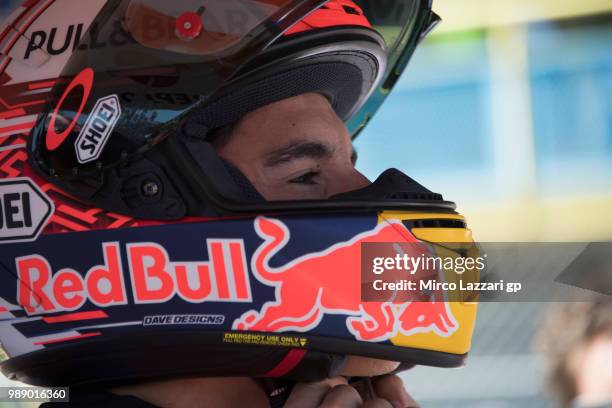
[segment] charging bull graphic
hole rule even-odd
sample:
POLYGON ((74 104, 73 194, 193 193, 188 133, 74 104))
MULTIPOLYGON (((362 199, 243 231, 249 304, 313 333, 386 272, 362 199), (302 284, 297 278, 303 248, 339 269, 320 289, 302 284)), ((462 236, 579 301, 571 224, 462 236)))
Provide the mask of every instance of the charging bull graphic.
POLYGON ((442 337, 448 337, 458 329, 458 323, 440 293, 432 293, 427 302, 362 302, 360 298, 360 260, 360 245, 364 242, 419 242, 400 222, 380 224, 373 230, 362 233, 345 242, 338 243, 321 252, 308 254, 276 268, 270 266, 270 261, 288 242, 291 233, 284 224, 277 220, 260 217, 255 220, 255 229, 264 242, 255 252, 251 261, 252 272, 257 279, 267 285, 275 287, 275 301, 265 303, 260 311, 250 310, 234 321, 232 329, 271 332, 295 331, 306 332, 315 328, 326 314, 346 315, 347 330, 359 340, 374 341, 385 341, 400 334, 409 335, 416 333, 433 332, 442 337))

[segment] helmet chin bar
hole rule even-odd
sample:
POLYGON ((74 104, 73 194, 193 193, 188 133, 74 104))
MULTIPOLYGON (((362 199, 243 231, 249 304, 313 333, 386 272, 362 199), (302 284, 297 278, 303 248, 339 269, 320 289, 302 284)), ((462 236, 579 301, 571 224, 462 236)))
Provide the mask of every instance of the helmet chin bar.
MULTIPOLYGON (((392 321, 384 312, 365 312, 367 303, 352 296, 357 288, 343 286, 347 279, 359 279, 359 255, 362 242, 412 242, 406 237, 442 245, 441 238, 431 239, 437 233, 449 237, 470 236, 461 216, 440 211, 353 212, 320 210, 298 214, 265 214, 235 218, 96 231, 85 234, 52 234, 34 243, 3 246, 7 258, 25 260, 12 266, 0 263, 0 273, 5 293, 18 293, 5 300, 20 307, 6 323, 27 329, 2 339, 11 358, 0 365, 0 369, 9 378, 34 385, 63 386, 112 385, 180 377, 217 377, 221 376, 278 377, 309 382, 338 374, 344 357, 353 355, 406 363, 446 367, 462 366, 466 358, 475 316, 471 306, 454 303, 426 310, 414 301, 398 305, 392 321), (350 330, 354 316, 384 327, 385 335, 369 338, 350 330), (83 288, 74 293, 82 298, 81 306, 67 306, 61 281, 69 274, 83 288), (170 316, 223 316, 221 323, 188 324, 162 320, 170 316), (327 300, 344 292, 351 300, 339 306, 322 305, 322 288, 327 300), (83 321, 74 317, 91 313, 103 314, 105 320, 83 321), (411 338, 413 332, 437 340, 423 347, 423 338, 411 338), (431 325, 439 321, 452 322, 440 332, 431 325), (149 279, 160 278, 161 288, 149 288, 149 279), (66 258, 59 249, 78 248, 66 258), (104 293, 98 288, 102 279, 106 283, 104 293), (197 277, 187 278, 188 271, 196 272, 197 277), (34 319, 22 319, 29 312, 34 319), (226 286, 222 295, 221 280, 226 286), (110 286, 111 299, 106 297, 110 286)), ((393 169, 382 175, 373 185, 376 191, 391 186, 402 197, 419 186, 393 169)), ((360 190, 346 195, 345 202, 365 192, 360 190)), ((463 252, 445 247, 461 257, 463 252)), ((422 188, 414 194, 429 194, 422 188)), ((437 296, 438 306, 446 301, 437 296)))
MULTIPOLYGON (((183 377, 221 377, 238 376, 258 378, 274 378, 268 376, 287 356, 289 349, 248 346, 232 347, 214 342, 215 335, 194 332, 190 333, 163 333, 108 340, 103 345, 76 345, 67 350, 56 349, 12 359, 1 366, 3 372, 8 378, 34 385, 59 386, 106 386, 125 385, 131 382, 155 381, 176 377, 178 372, 183 377)), ((315 381, 339 375, 346 356, 307 351, 296 366, 281 377, 297 381, 315 381)))
POLYGON ((399 370, 409 369, 415 362, 441 367, 458 367, 464 364, 467 354, 460 355, 370 343, 357 343, 341 339, 321 338, 304 335, 317 351, 300 349, 304 354, 298 363, 285 372, 278 369, 291 351, 297 349, 273 347, 219 344, 219 334, 198 332, 159 332, 126 337, 120 336, 99 341, 93 340, 85 344, 76 344, 66 348, 59 347, 12 358, 0 365, 1 372, 10 379, 33 385, 56 386, 110 386, 175 378, 178 374, 182 377, 219 377, 242 376, 257 378, 281 378, 303 382, 317 381, 339 375, 348 354, 401 362, 399 370), (332 349, 342 349, 347 354, 332 353, 332 349))
MULTIPOLYGON (((325 310, 318 304, 320 289, 325 288, 328 298, 343 290, 343 280, 330 281, 324 277, 341 272, 338 267, 359 256, 359 235, 368 242, 389 242, 425 230, 435 233, 454 230, 450 237, 468 232, 460 216, 436 211, 377 213, 319 212, 315 214, 271 215, 202 222, 174 223, 166 225, 91 232, 87 234, 53 234, 33 244, 10 245, 4 248, 9 258, 34 259, 41 269, 36 273, 16 264, 15 271, 0 263, 0 277, 12 294, 27 281, 36 292, 26 293, 19 299, 8 299, 24 308, 7 324, 31 325, 23 338, 6 338, 5 346, 11 358, 0 365, 0 369, 9 378, 34 385, 63 386, 112 385, 180 377, 230 376, 281 377, 298 381, 311 381, 337 375, 345 356, 355 355, 404 363, 448 367, 460 367, 466 359, 475 314, 469 305, 453 304, 461 311, 451 311, 449 304, 433 311, 419 324, 414 313, 426 313, 419 305, 406 315, 406 338, 400 338, 397 323, 388 327, 390 339, 370 341, 349 331, 349 320, 366 304, 361 301, 336 309, 325 310), (77 310, 68 310, 55 294, 65 274, 77 275, 82 287, 93 288, 82 293, 83 303, 77 310), (167 326, 162 322, 147 323, 147 319, 168 316, 202 316, 225 316, 220 326, 167 326), (295 304, 309 305, 324 316, 311 326, 306 319, 304 327, 292 327, 305 314, 292 315, 295 304), (61 326, 50 326, 51 319, 93 310, 106 315, 106 320, 94 321, 64 320, 61 326), (165 294, 151 296, 144 275, 171 277, 161 285, 165 294), (198 270, 196 288, 210 287, 203 293, 179 279, 178 268, 198 270), (47 293, 49 298, 29 323, 20 321, 21 314, 34 311, 36 293, 47 293), (417 339, 410 339, 412 329, 442 342, 436 348, 422 347, 417 339), (429 326, 439 318, 456 319, 453 330, 440 334, 429 326), (110 301, 97 289, 101 276, 110 282, 111 291, 117 295, 110 301), (288 291, 282 296, 265 275, 278 274, 288 291), (285 326, 275 327, 280 317, 266 307, 271 304, 282 304, 285 326), (227 295, 221 295, 215 271, 222 271, 221 279, 232 283, 227 295), (57 248, 75 248, 80 249, 68 259, 57 258, 63 253, 57 248), (271 267, 283 272, 270 272, 267 255, 275 251, 280 255, 271 267), (291 280, 295 272, 321 272, 318 276, 291 280), (259 326, 240 327, 250 316, 260 319, 259 326), (249 339, 268 335, 279 339, 271 342, 249 339), (241 275, 249 286, 240 293, 238 283, 241 275), (313 268, 325 260, 328 271, 313 268), (228 245, 236 245, 231 252, 221 249, 228 245), (232 340, 246 334, 248 341, 232 340), (451 333, 456 339, 449 343, 451 333), (64 337, 58 339, 58 329, 64 337), (423 220, 432 220, 429 226, 423 220)), ((381 177, 381 184, 402 180, 407 185, 410 180, 391 170, 381 177)), ((360 275, 357 269, 345 269, 349 279, 360 275)), ((374 318, 374 313, 361 318, 374 318)))

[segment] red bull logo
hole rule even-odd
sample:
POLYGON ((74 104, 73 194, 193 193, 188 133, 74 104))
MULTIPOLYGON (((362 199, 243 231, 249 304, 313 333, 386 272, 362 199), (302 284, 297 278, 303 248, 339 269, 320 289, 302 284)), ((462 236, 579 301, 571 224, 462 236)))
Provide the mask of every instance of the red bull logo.
POLYGON ((125 277, 131 281, 133 302, 138 304, 163 303, 177 296, 189 303, 215 302, 251 302, 252 298, 243 240, 208 239, 207 244, 210 261, 192 262, 173 262, 166 250, 156 243, 132 243, 126 245, 126 256, 128 260, 128 273, 124 274, 124 266, 121 261, 120 245, 115 242, 102 244, 104 263, 93 267, 83 274, 69 268, 64 268, 54 273, 48 260, 39 254, 17 258, 15 262, 19 280, 17 295, 18 303, 30 314, 36 314, 78 310, 88 301, 101 308, 128 304, 125 277))
POLYGON ((280 267, 270 267, 270 260, 289 242, 290 232, 281 221, 260 217, 255 220, 255 230, 264 241, 256 251, 251 261, 252 272, 259 281, 275 288, 275 300, 264 304, 261 310, 250 310, 233 322, 233 329, 269 332, 279 332, 288 331, 307 332, 316 328, 326 314, 347 315, 346 327, 358 340, 375 341, 384 341, 401 334, 408 335, 419 333, 433 332, 442 337, 448 337, 458 329, 458 323, 444 299, 422 302, 361 302, 360 245, 365 242, 418 242, 402 224, 394 222, 378 225, 375 229, 360 234, 346 242, 338 243, 323 251, 302 256, 280 267))
MULTIPOLYGON (((254 229, 263 242, 259 242, 248 263, 244 239, 207 239, 202 251, 208 254, 208 261, 177 261, 160 243, 150 242, 123 243, 115 242, 101 242, 101 263, 83 270, 68 267, 54 268, 48 259, 39 254, 17 257, 15 263, 18 279, 17 302, 30 315, 75 311, 90 307, 107 308, 131 304, 158 304, 179 300, 193 304, 222 302, 241 303, 240 317, 227 320, 234 330, 269 332, 314 332, 325 316, 336 315, 345 317, 346 330, 357 339, 374 342, 388 340, 401 334, 432 333, 447 338, 460 328, 442 293, 434 291, 418 297, 393 296, 386 301, 372 302, 363 300, 361 270, 362 243, 393 243, 385 256, 393 256, 400 249, 420 243, 400 221, 385 222, 346 241, 339 242, 319 252, 310 253, 287 262, 281 266, 272 266, 292 237, 289 230, 281 220, 259 217, 254 220, 254 229), (260 300, 257 307, 247 305, 258 300, 252 291, 251 275, 265 286, 274 288, 274 299, 260 300)), ((392 280, 406 277, 391 275, 392 280)), ((438 270, 425 272, 438 274, 438 270)))

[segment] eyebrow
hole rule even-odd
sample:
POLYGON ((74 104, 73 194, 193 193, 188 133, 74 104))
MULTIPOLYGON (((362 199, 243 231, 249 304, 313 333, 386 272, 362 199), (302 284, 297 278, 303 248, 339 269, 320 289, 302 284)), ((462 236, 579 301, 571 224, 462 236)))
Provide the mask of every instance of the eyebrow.
POLYGON ((285 164, 290 162, 293 160, 303 158, 310 158, 317 159, 329 157, 333 154, 333 150, 328 145, 317 142, 297 142, 288 146, 270 153, 267 158, 265 164, 268 167, 273 167, 285 164))

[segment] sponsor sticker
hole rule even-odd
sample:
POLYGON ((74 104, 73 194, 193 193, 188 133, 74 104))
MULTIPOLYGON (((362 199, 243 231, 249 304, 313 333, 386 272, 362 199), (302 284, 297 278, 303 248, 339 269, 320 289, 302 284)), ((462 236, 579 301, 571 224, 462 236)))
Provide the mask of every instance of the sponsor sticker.
POLYGON ((225 321, 225 316, 221 315, 207 314, 182 314, 180 315, 161 315, 145 316, 143 320, 143 326, 173 325, 222 325, 225 321))
POLYGON ((17 276, 20 282, 17 293, 18 302, 28 314, 44 314, 79 310, 88 301, 99 307, 105 308, 129 304, 126 281, 131 282, 132 301, 136 304, 160 304, 178 296, 188 303, 217 302, 232 302, 251 303, 252 295, 245 255, 244 243, 240 240, 207 239, 209 261, 183 262, 172 260, 164 247, 154 243, 129 243, 125 245, 126 266, 122 260, 122 248, 118 242, 102 242, 103 263, 92 267, 86 272, 79 272, 68 267, 54 271, 50 260, 39 254, 32 254, 15 258, 17 276))
POLYGON ((14 178, 16 179, 0 180, 0 243, 15 242, 24 242, 36 240, 41 231, 53 213, 54 209, 53 203, 49 197, 45 195, 30 178, 14 178))
POLYGON ((223 338, 224 343, 270 346, 295 347, 305 347, 308 343, 307 338, 282 335, 268 334, 240 333, 232 332, 234 333, 224 333, 223 338))
POLYGON ((59 148, 69 136, 76 126, 78 119, 83 111, 87 102, 92 89, 95 74, 92 68, 85 68, 79 74, 75 76, 71 83, 68 85, 55 108, 52 114, 47 128, 46 139, 46 146, 49 151, 53 151, 59 148), (64 118, 60 113, 66 101, 80 96, 79 106, 72 120, 66 128, 60 133, 57 132, 57 122, 64 118), (79 88, 83 91, 80 93, 73 92, 79 88))
POLYGON ((102 152, 104 147, 108 140, 122 113, 118 95, 110 95, 97 101, 85 125, 80 132, 75 145, 76 153, 79 163, 87 163, 98 159, 102 152))

